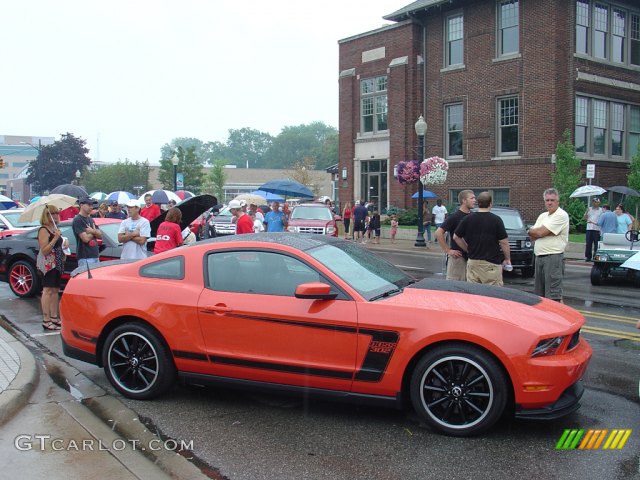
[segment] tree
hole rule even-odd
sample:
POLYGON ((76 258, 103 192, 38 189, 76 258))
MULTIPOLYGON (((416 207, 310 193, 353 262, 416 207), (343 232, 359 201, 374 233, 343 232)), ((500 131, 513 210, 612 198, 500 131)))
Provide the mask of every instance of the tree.
POLYGON ((315 163, 313 158, 305 158, 301 161, 295 163, 292 171, 287 173, 290 178, 310 188, 316 197, 318 197, 320 188, 321 181, 318 178, 315 172, 315 163))
POLYGON ((162 158, 160 161, 159 180, 165 190, 174 190, 174 167, 172 160, 174 153, 178 158, 177 172, 183 173, 184 184, 183 188, 197 194, 201 192, 203 180, 203 157, 197 154, 198 148, 198 144, 192 141, 197 140, 200 144, 200 155, 204 153, 202 149, 202 142, 196 139, 174 139, 171 145, 166 144, 161 148, 162 158), (186 148, 181 145, 190 145, 186 148), (189 142, 184 142, 184 140, 189 140, 189 142))
POLYGON ((226 143, 216 142, 210 142, 205 145, 205 156, 208 162, 212 165, 217 161, 224 160, 226 164, 234 165, 240 168, 264 168, 263 162, 263 157, 272 144, 273 138, 270 134, 246 127, 241 129, 229 129, 229 135, 226 143))
MULTIPOLYGON (((631 188, 639 192, 640 192, 640 143, 639 143, 635 154, 632 158, 629 167, 629 172, 627 178, 627 185, 631 188)), ((636 197, 627 197, 626 207, 629 209, 634 209, 635 211, 636 222, 638 222, 638 208, 640 205, 640 198, 636 197)))
POLYGON ((103 166, 95 170, 90 170, 84 175, 82 180, 84 187, 87 192, 99 191, 109 193, 109 192, 122 190, 134 193, 137 193, 135 187, 142 187, 142 191, 146 191, 150 189, 149 180, 149 174, 150 168, 148 162, 137 162, 133 163, 126 158, 125 161, 103 166))
POLYGON ((86 140, 69 133, 61 135, 60 139, 49 145, 42 146, 35 160, 31 161, 27 170, 27 181, 34 189, 40 193, 50 190, 61 184, 71 183, 75 178, 76 171, 84 172, 89 167, 91 160, 87 155, 86 140))
POLYGON ((211 192, 218 200, 220 202, 224 202, 224 186, 227 176, 225 170, 225 162, 222 160, 216 160, 213 164, 208 173, 205 177, 203 185, 203 192, 207 193, 211 192))
POLYGON ((571 141, 571 134, 569 128, 563 132, 563 142, 558 142, 556 149, 556 167, 552 177, 552 184, 558 191, 560 195, 560 205, 566 210, 569 215, 571 224, 574 229, 583 227, 585 223, 583 216, 585 208, 583 202, 578 199, 574 199, 570 198, 571 193, 578 187, 582 176, 580 168, 581 163, 580 159, 576 156, 575 148, 571 141))
POLYGON ((306 158, 313 158, 317 168, 325 168, 338 162, 337 148, 337 132, 335 128, 328 126, 322 122, 314 122, 307 125, 284 127, 280 134, 275 138, 271 147, 265 156, 265 168, 289 168, 306 158))

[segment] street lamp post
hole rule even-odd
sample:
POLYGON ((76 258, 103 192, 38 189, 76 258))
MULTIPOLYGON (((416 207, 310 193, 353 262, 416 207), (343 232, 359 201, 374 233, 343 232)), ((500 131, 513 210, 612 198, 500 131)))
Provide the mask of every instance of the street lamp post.
MULTIPOLYGON (((423 206, 423 186, 422 181, 418 177, 418 230, 416 240, 414 246, 417 247, 426 247, 426 243, 424 237, 423 206)), ((420 165, 424 159, 424 139, 427 129, 427 124, 421 114, 415 125, 415 130, 419 140, 419 146, 418 151, 420 165)))
POLYGON ((179 161, 178 157, 177 156, 175 152, 171 160, 172 163, 174 168, 174 192, 178 190, 177 185, 177 168, 179 161))
POLYGON ((80 183, 81 173, 79 169, 77 171, 76 169, 75 175, 76 181, 76 185, 80 185, 80 183))

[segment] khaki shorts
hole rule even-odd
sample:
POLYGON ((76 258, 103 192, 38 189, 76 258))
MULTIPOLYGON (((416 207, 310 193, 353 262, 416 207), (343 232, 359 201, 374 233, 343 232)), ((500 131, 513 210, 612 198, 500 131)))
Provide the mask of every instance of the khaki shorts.
POLYGON ((473 283, 477 283, 501 286, 503 286, 502 265, 495 264, 484 260, 475 260, 469 259, 467 262, 467 281, 473 283))
POLYGON ((447 263, 447 269, 446 280, 452 280, 467 281, 467 260, 462 257, 455 257, 449 256, 447 263))

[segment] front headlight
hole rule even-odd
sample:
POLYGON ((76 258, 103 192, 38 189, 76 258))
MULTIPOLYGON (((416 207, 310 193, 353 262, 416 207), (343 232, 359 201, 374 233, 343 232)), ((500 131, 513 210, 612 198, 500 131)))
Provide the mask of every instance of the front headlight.
POLYGON ((289 228, 288 226, 288 231, 291 232, 295 233, 299 233, 299 227, 291 226, 289 228))
POLYGON ((604 254, 598 254, 594 255, 594 261, 602 262, 606 262, 609 261, 608 255, 604 254))
POLYGON ((532 357, 547 356, 556 354, 558 349, 561 345, 564 339, 564 336, 557 337, 541 340, 536 347, 532 353, 532 357))
POLYGON ((333 234, 335 231, 336 230, 334 226, 328 226, 326 230, 326 234, 333 234))
POLYGON ((526 248, 531 248, 532 246, 532 242, 528 240, 524 242, 525 249, 526 248))

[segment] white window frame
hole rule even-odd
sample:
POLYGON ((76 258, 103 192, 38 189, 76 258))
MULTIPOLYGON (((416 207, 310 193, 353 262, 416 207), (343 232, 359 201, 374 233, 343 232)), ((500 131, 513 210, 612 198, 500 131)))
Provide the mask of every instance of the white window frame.
POLYGON ((371 135, 388 131, 388 78, 385 74, 360 80, 360 131, 362 135, 371 135), (365 130, 365 103, 371 103, 371 113, 366 116, 372 116, 372 131, 365 130), (371 91, 364 91, 364 86, 369 82, 373 83, 371 91), (386 128, 380 128, 382 114, 386 119, 386 128))
POLYGON ((460 159, 464 157, 464 107, 463 103, 459 102, 457 103, 447 104, 444 108, 444 115, 445 123, 444 121, 445 135, 445 158, 450 159, 460 159), (450 139, 450 135, 455 132, 459 132, 461 136, 461 154, 451 155, 450 152, 451 144, 450 139), (458 128, 454 130, 450 130, 450 115, 453 107, 460 109, 460 120, 458 128))
POLYGON ((498 156, 515 156, 519 155, 520 145, 520 116, 519 95, 511 95, 497 98, 496 106, 497 108, 497 148, 498 156), (517 128, 517 134, 516 138, 517 142, 517 149, 514 151, 502 151, 503 129, 515 127, 517 128), (515 116, 516 118, 516 123, 508 123, 503 125, 502 121, 503 119, 503 102, 509 102, 515 100, 517 112, 515 116))
POLYGON ((519 29, 520 18, 519 7, 519 0, 500 0, 497 4, 497 53, 498 57, 511 56, 516 55, 520 52, 519 29), (503 25, 502 11, 502 7, 508 4, 514 4, 516 11, 516 23, 513 25, 503 25), (517 44, 515 50, 511 51, 505 52, 504 37, 505 30, 513 28, 517 31, 516 40, 517 44))
POLYGON ((457 12, 457 13, 449 15, 445 17, 445 36, 444 40, 445 50, 445 68, 461 66, 464 65, 464 16, 462 12, 457 12), (451 45, 455 42, 460 42, 461 57, 460 62, 453 63, 451 56, 451 45), (461 22, 461 28, 460 36, 453 39, 449 37, 455 33, 450 30, 452 21, 459 18, 461 22))

